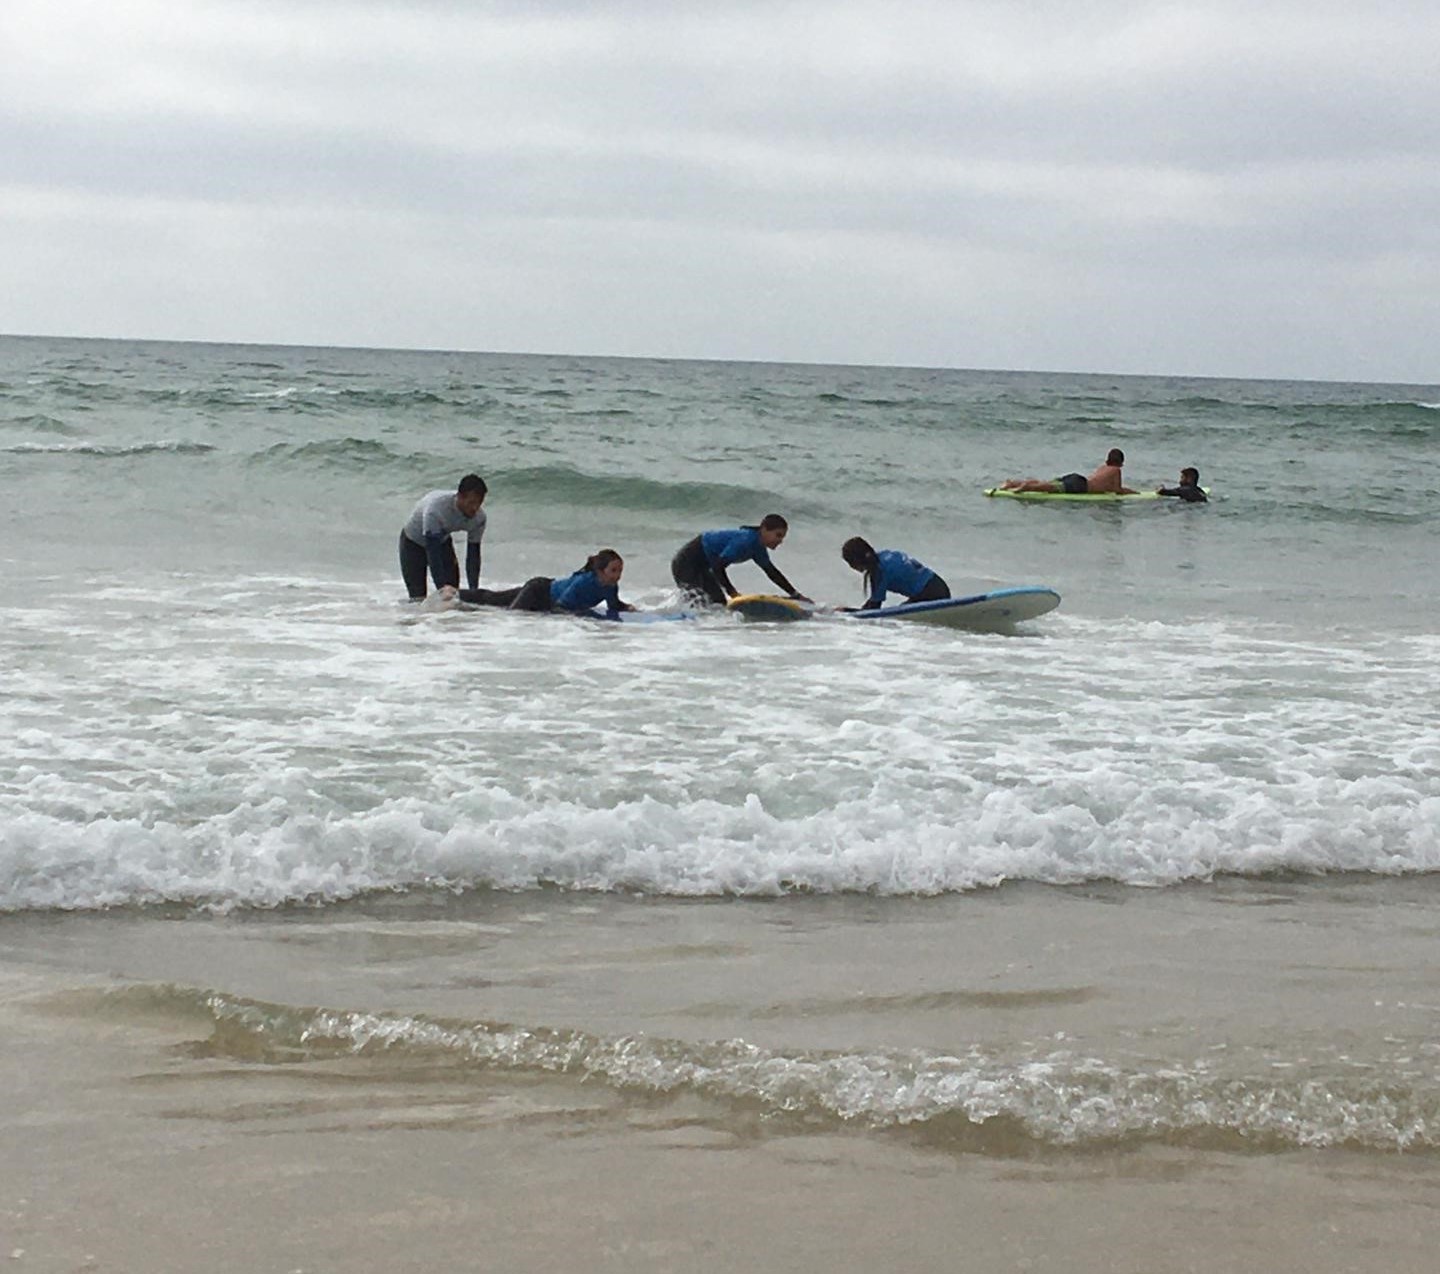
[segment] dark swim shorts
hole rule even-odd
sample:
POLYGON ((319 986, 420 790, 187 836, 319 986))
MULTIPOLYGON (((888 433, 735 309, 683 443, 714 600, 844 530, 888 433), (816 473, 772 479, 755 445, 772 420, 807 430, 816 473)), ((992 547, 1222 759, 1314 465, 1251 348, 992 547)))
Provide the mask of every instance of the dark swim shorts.
POLYGON ((1078 473, 1072 472, 1056 479, 1064 494, 1088 494, 1088 481, 1086 477, 1078 473))

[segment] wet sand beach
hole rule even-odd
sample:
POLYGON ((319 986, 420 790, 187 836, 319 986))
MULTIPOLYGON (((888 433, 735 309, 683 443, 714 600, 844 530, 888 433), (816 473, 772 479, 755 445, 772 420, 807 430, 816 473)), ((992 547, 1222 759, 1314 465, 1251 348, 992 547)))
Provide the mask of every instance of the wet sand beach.
POLYGON ((18 1269, 34 1270, 677 1269, 927 1269, 1417 1271, 1432 1268, 1440 1182, 1429 1125, 1437 1110, 1434 887, 1427 881, 1223 881, 1176 891, 1018 887, 942 900, 791 899, 782 904, 503 896, 376 900, 326 910, 141 922, 129 915, 7 917, 3 926, 6 1113, 0 1131, 7 1181, 0 1227, 18 1269), (1374 1092, 1363 1077, 1407 1055, 1411 1087, 1374 1092), (959 1086, 919 1096, 926 1067, 959 1086), (1000 1075, 1047 1070, 1048 1075, 1004 1092, 1000 1075), (464 1032, 477 1027, 507 1044, 482 1050, 464 1032), (1058 1094, 1090 1077, 1084 1101, 1058 1094))

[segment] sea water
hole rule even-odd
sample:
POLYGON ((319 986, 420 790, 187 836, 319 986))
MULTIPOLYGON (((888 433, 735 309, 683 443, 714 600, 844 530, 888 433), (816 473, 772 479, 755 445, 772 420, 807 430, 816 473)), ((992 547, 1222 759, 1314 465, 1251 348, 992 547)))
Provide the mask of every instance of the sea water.
MULTIPOLYGON (((8 1019, 44 1061, 26 1080, 47 1119, 128 1063, 65 1077, 94 1021, 183 1041, 190 1061, 160 1068, 180 1086, 222 1057, 232 1094, 195 1117, 268 1124, 244 1093, 336 1075, 392 1093, 439 1058, 449 1087, 435 1125, 472 1131, 502 1099, 519 1121, 537 1087, 569 1137, 599 1120, 612 1138, 601 1158, 671 1189, 647 1151, 657 1100, 667 1109, 665 1150, 691 1154, 708 1136, 794 1188, 819 1190, 816 1166, 780 1171, 774 1149, 847 1138, 866 1162, 825 1198, 850 1214, 873 1189, 903 1211, 916 1163, 1133 1152, 1153 1183, 1174 1146, 1197 1173, 1230 1156, 1384 1156, 1429 1166, 1440 1139, 1435 873, 1440 866, 1439 387, 1243 381, 0 338, 0 927, 8 1019), (841 620, 749 625, 722 614, 644 627, 406 604, 395 555, 398 529, 417 498, 474 470, 489 482, 483 584, 568 573, 600 546, 626 556, 622 595, 643 608, 679 606, 668 559, 697 532, 785 513, 791 533, 774 560, 802 592, 856 606, 863 584, 838 555, 851 534, 919 556, 961 593, 1038 583, 1061 593, 1061 608, 1006 635, 841 620), (1090 470, 1119 445, 1129 485, 1152 490, 1199 466, 1210 504, 1029 505, 983 497, 1000 479, 1090 470)), ((64 1246, 30 1208, 11 1207, 32 1251, 64 1246)), ((106 1126, 165 1119, 117 1094, 106 1126)), ((76 1158, 66 1188, 92 1187, 104 1158, 76 1158)), ((700 1257, 682 1244, 638 1259, 660 1268, 700 1257)), ((0 1135, 43 1159, 22 1119, 0 1135)), ((770 587, 747 563, 730 572, 741 589, 770 587)), ((1408 1251, 1385 1232, 1387 1268, 1407 1268, 1408 1251)), ((571 1170, 526 1144, 552 1184, 571 1170)), ((394 1124, 410 1128, 418 1097, 406 1088, 394 1124)), ((1292 1194, 1334 1206, 1313 1180, 1292 1194)))

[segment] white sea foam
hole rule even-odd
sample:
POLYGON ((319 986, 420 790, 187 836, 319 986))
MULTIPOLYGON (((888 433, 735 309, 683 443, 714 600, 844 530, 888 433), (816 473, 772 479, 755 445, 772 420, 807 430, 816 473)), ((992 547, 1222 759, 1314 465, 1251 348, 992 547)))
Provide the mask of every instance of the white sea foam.
POLYGON ((158 608, 155 593, 115 588, 70 607, 15 612, 0 680, 9 725, 0 744, 0 908, 81 908, 170 900, 220 907, 335 899, 374 889, 423 886, 632 890, 678 895, 771 894, 793 889, 935 894, 1021 879, 1063 883, 1106 878, 1139 885, 1275 870, 1395 873, 1440 870, 1440 747, 1425 708, 1440 695, 1435 638, 1303 639, 1282 631, 1240 632, 1226 626, 1108 625, 1051 616, 1021 639, 832 622, 777 628, 716 619, 638 629, 502 613, 417 614, 360 589, 341 595, 255 578, 219 595, 172 593, 161 600, 162 626, 135 621, 158 608))

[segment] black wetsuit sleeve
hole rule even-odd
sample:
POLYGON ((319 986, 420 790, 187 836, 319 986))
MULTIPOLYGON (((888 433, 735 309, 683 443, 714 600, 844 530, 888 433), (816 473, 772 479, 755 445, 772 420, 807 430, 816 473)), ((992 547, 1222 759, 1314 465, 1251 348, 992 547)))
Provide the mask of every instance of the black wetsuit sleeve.
POLYGON ((770 563, 758 563, 768 578, 788 595, 793 596, 797 595, 798 591, 778 569, 770 563))
POLYGON ((1176 487, 1174 488, 1162 488, 1158 490, 1158 495, 1178 498, 1184 502, 1209 502, 1205 493, 1200 487, 1176 487))
POLYGON ((472 542, 467 545, 466 564, 466 573, 470 589, 478 589, 481 570, 481 546, 479 542, 472 542))
POLYGON ((725 567, 720 565, 712 565, 712 571, 725 594, 730 597, 738 596, 738 591, 729 578, 725 567))

